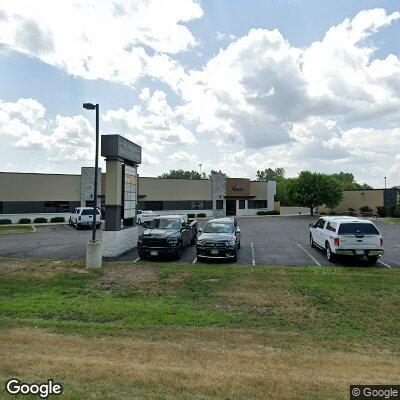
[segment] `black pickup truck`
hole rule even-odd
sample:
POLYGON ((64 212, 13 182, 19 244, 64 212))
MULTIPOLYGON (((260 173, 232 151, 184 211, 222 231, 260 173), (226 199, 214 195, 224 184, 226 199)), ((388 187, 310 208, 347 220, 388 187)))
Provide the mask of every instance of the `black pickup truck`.
POLYGON ((147 256, 157 256, 168 255, 180 258, 184 247, 186 246, 195 244, 197 237, 197 221, 195 220, 189 222, 183 215, 166 215, 158 217, 148 224, 148 228, 139 236, 137 246, 139 257, 143 258, 147 256))

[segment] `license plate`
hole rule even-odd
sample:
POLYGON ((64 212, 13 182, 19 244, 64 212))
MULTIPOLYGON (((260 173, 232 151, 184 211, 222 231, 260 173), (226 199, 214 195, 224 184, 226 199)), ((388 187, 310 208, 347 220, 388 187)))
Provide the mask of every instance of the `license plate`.
POLYGON ((158 255, 158 251, 156 250, 151 250, 150 253, 151 256, 157 256, 158 255))
POLYGON ((212 249, 211 251, 211 255, 218 255, 219 251, 216 249, 212 249))
POLYGON ((355 253, 357 255, 364 255, 364 250, 356 250, 355 253))

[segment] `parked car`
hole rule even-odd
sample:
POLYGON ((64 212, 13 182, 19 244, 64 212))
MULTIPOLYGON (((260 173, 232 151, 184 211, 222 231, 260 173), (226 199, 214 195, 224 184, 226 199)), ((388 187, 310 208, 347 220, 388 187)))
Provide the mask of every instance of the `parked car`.
POLYGON ((333 261, 336 255, 360 256, 358 257, 366 256, 371 263, 376 263, 379 258, 384 252, 384 243, 382 235, 377 228, 371 221, 347 216, 337 216, 333 217, 324 217, 320 218, 314 223, 309 225, 309 240, 312 247, 316 246, 326 251, 326 257, 329 261, 333 261))
MULTIPOLYGON (((69 225, 73 225, 77 230, 84 226, 88 226, 92 227, 93 223, 93 207, 77 207, 69 218, 69 225)), ((101 226, 101 211, 97 207, 96 212, 96 227, 98 230, 101 226)))
POLYGON ((138 210, 136 220, 137 224, 140 224, 150 222, 154 220, 155 218, 159 216, 159 214, 153 211, 142 211, 138 210))
POLYGON ((179 258, 181 257, 184 247, 193 244, 195 244, 197 235, 197 221, 195 220, 189 222, 185 216, 179 215, 166 215, 162 216, 159 216, 149 223, 149 228, 147 229, 139 236, 137 246, 139 257, 169 255, 179 258))
POLYGON ((228 217, 224 218, 215 218, 208 221, 203 229, 198 232, 202 233, 198 237, 196 246, 197 250, 197 258, 230 258, 237 262, 237 254, 241 244, 241 238, 240 229, 237 224, 237 221, 233 218, 228 217))

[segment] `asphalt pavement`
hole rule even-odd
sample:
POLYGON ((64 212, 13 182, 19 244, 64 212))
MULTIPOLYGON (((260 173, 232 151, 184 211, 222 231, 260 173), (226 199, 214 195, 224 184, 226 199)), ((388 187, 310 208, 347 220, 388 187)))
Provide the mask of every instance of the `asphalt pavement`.
MULTIPOLYGON (((311 248, 308 242, 308 223, 315 221, 316 217, 302 216, 271 216, 269 217, 237 217, 238 223, 241 229, 241 248, 238 254, 238 264, 264 264, 298 266, 302 265, 315 266, 331 266, 335 265, 352 266, 356 265, 367 266, 366 260, 342 257, 333 264, 327 261, 323 252, 319 249, 311 248)), ((91 239, 91 229, 77 231, 76 229, 67 225, 59 225, 45 226, 36 226, 37 233, 0 235, 0 256, 5 257, 68 259, 85 259, 87 241, 91 239)), ((377 221, 376 224, 383 234, 385 242, 385 253, 378 263, 382 268, 400 267, 400 225, 377 221)), ((196 259, 195 245, 185 248, 180 262, 191 263, 205 262, 196 259)), ((116 259, 137 262, 139 258, 136 250, 132 250, 116 259)), ((198 220, 199 229, 204 226, 206 220, 198 220)), ((102 231, 98 229, 97 234, 100 239, 102 231)), ((211 263, 217 263, 212 259, 211 263)))

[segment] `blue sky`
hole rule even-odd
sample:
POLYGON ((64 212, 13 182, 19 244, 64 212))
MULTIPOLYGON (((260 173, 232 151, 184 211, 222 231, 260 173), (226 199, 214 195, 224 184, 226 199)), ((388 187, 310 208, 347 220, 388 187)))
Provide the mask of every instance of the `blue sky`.
POLYGON ((120 133, 143 146, 144 161, 141 170, 142 175, 156 175, 172 168, 197 169, 200 162, 205 170, 222 169, 232 176, 255 177, 256 169, 284 167, 290 177, 305 169, 327 172, 351 171, 359 180, 380 187, 386 174, 389 184, 400 185, 400 132, 398 127, 400 120, 400 22, 397 1, 314 1, 308 0, 234 1, 154 0, 65 2, 62 8, 47 0, 34 2, 5 0, 0 7, 0 170, 73 173, 79 173, 81 167, 93 163, 93 115, 81 108, 82 101, 100 102, 102 112, 101 131, 105 133, 120 133), (72 22, 76 29, 71 33, 72 22))

